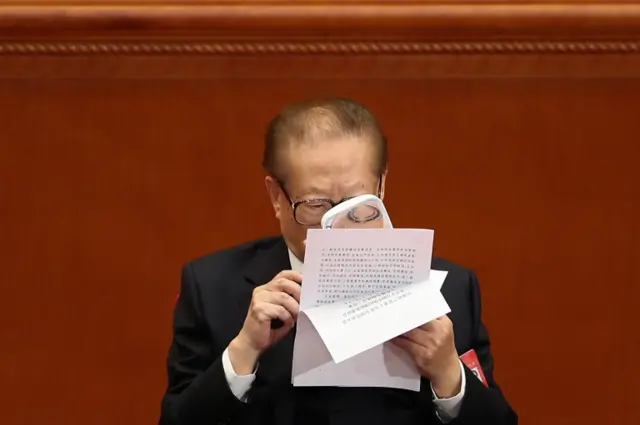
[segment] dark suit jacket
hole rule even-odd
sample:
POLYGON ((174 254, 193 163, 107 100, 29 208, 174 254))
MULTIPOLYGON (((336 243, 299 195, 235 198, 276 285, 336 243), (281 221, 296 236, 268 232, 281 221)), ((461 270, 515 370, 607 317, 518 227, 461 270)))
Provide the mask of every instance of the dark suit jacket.
MULTIPOLYGON (((269 282, 278 272, 291 268, 286 245, 281 237, 260 240, 209 255, 187 264, 183 267, 181 291, 175 307, 173 337, 167 360, 168 387, 162 401, 160 425, 268 424, 293 425, 294 406, 291 379, 293 332, 262 355, 251 393, 251 401, 246 404, 237 400, 228 387, 223 370, 221 356, 228 344, 241 330, 254 288, 269 282)), ((481 306, 478 282, 473 272, 441 259, 433 259, 432 268, 449 272, 441 291, 452 309, 450 316, 454 326, 455 342, 459 354, 475 349, 490 385, 487 389, 466 367, 466 389, 459 416, 451 423, 458 425, 476 424, 505 425, 517 424, 517 416, 507 403, 493 379, 493 362, 488 334, 481 320, 481 306)), ((434 412, 429 382, 424 380, 414 408, 425 412, 425 424, 440 424, 434 412)), ((373 389, 355 389, 365 394, 373 389)), ((353 423, 359 423, 359 418, 354 418, 353 423)))

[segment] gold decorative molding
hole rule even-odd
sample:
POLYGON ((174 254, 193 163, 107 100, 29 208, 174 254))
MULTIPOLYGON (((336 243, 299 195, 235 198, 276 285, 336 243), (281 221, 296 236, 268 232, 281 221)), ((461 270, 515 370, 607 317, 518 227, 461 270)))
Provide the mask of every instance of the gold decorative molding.
POLYGON ((573 46, 588 46, 587 41, 640 40, 640 2, 618 1, 539 1, 535 2, 455 0, 399 0, 377 1, 349 0, 333 1, 301 0, 279 1, 252 0, 236 1, 153 1, 145 0, 81 1, 53 1, 5 0, 0 7, 0 39, 6 42, 107 41, 121 45, 122 40, 153 41, 155 46, 163 40, 198 40, 202 42, 230 43, 253 42, 253 46, 265 43, 295 44, 320 47, 322 43, 337 42, 333 46, 349 49, 357 42, 368 42, 368 46, 407 46, 412 42, 423 43, 447 42, 454 43, 504 41, 513 46, 525 46, 524 42, 560 42, 560 49, 570 46, 569 41, 577 42, 573 46))
POLYGON ((596 53, 603 54, 638 53, 640 49, 640 41, 525 41, 453 42, 375 42, 371 41, 355 42, 333 42, 311 41, 285 42, 224 42, 220 41, 204 42, 191 41, 185 42, 100 42, 0 42, 0 55, 57 55, 62 56, 85 55, 219 55, 304 54, 330 54, 334 55, 351 54, 488 54, 579 54, 596 53))
POLYGON ((543 54, 547 55, 578 54, 618 54, 636 56, 640 50, 640 2, 596 0, 570 1, 539 0, 535 2, 460 0, 343 0, 339 2, 324 0, 198 0, 107 0, 61 1, 4 0, 0 8, 0 56, 102 56, 117 55, 140 56, 220 56, 305 55, 427 55, 449 54, 464 55, 543 54))

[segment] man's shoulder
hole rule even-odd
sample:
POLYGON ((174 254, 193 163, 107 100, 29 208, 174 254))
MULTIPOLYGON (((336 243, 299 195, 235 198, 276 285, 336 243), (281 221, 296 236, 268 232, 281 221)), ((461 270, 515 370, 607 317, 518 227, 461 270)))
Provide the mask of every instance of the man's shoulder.
POLYGON ((223 272, 226 270, 237 270, 252 260, 258 252, 270 249, 275 245, 281 242, 282 238, 279 236, 270 236, 224 248, 196 258, 188 262, 187 266, 191 267, 196 275, 210 275, 216 272, 223 272))
POLYGON ((458 287, 466 287, 472 280, 474 276, 474 272, 470 269, 454 262, 440 257, 434 257, 432 261, 432 269, 437 270, 442 270, 448 272, 445 282, 448 285, 452 285, 458 287))
POLYGON ((453 261, 440 257, 436 257, 434 256, 432 260, 432 268, 438 270, 442 270, 457 274, 459 273, 463 274, 467 274, 472 271, 468 268, 463 266, 453 261))

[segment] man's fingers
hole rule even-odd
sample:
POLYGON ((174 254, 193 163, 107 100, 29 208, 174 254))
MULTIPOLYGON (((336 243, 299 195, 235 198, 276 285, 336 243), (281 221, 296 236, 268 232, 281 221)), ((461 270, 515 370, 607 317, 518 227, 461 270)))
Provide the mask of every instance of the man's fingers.
POLYGON ((401 336, 419 345, 426 347, 436 347, 442 345, 446 339, 446 332, 444 327, 445 325, 441 323, 437 323, 431 325, 425 329, 425 325, 407 332, 401 336))
POLYGON ((275 319, 279 319, 286 324, 294 321, 292 314, 284 307, 280 305, 273 304, 267 303, 260 303, 254 310, 254 314, 257 319, 261 322, 265 322, 270 321, 275 319))
POLYGON ((302 275, 298 272, 290 270, 286 270, 281 272, 270 282, 255 289, 253 294, 252 307, 253 314, 259 321, 264 322, 277 319, 281 320, 287 327, 291 327, 297 318, 299 311, 300 291, 301 293, 300 283, 302 280, 302 275))
POLYGON ((450 320, 447 315, 443 315, 419 327, 421 328, 418 328, 429 332, 433 332, 438 330, 442 327, 447 325, 450 321, 450 320))
POLYGON ((408 340, 418 344, 425 345, 423 344, 427 341, 424 340, 428 337, 427 331, 421 328, 416 328, 401 335, 401 337, 403 337, 408 340))
POLYGON ((283 292, 273 292, 269 294, 273 299, 273 303, 280 305, 287 309, 288 312, 295 318, 297 318, 299 311, 299 304, 297 300, 287 293, 283 292))
POLYGON ((256 305, 269 304, 275 305, 277 306, 281 306, 287 310, 289 314, 296 318, 299 312, 299 304, 296 299, 295 299, 286 292, 276 291, 266 291, 259 294, 255 299, 256 305))
POLYGON ((273 292, 282 292, 288 294, 292 297, 298 302, 300 302, 300 298, 301 290, 300 284, 294 281, 284 278, 278 278, 266 285, 266 289, 273 292))
POLYGON ((438 326, 437 319, 435 319, 431 321, 424 324, 417 329, 420 329, 427 332, 431 332, 435 331, 436 327, 438 326))
POLYGON ((417 343, 403 336, 399 336, 391 340, 391 342, 398 346, 402 348, 410 354, 415 358, 419 357, 422 347, 417 343))
POLYGON ((293 270, 284 270, 286 271, 282 271, 275 276, 274 281, 280 278, 287 279, 297 283, 300 284, 302 283, 302 278, 303 278, 301 273, 293 270))

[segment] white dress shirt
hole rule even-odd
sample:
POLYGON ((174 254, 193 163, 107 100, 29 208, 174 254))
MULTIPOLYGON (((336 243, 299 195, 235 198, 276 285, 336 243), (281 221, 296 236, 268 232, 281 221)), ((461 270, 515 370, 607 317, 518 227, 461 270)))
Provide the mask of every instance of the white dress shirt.
MULTIPOLYGON (((459 361, 461 372, 461 391, 456 395, 450 398, 438 398, 432 386, 431 390, 437 415, 443 423, 447 423, 454 419, 458 416, 462 401, 465 393, 466 383, 466 378, 463 365, 459 361)), ((248 392, 255 379, 256 368, 252 374, 244 375, 237 375, 234 370, 228 354, 228 349, 225 349, 222 356, 222 362, 225 376, 231 391, 239 401, 246 402, 248 392)), ((303 269, 303 263, 289 250, 289 257, 292 269, 301 273, 303 269)))

